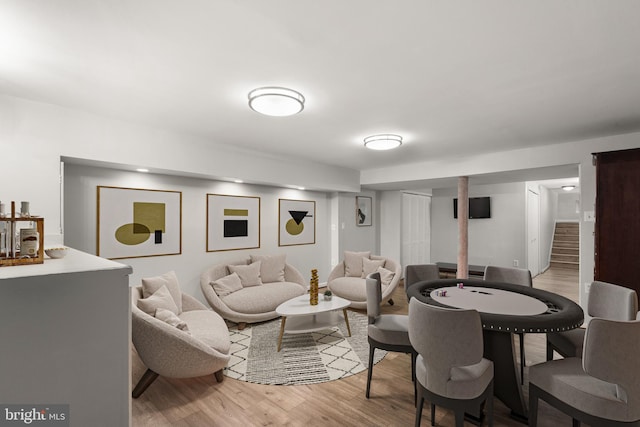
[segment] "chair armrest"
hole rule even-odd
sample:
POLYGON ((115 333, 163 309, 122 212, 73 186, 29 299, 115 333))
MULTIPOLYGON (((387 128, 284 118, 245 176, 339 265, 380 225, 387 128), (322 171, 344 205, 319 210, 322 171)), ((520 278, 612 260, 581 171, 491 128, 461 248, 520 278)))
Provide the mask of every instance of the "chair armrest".
POLYGON ((332 270, 329 275, 327 279, 327 283, 328 283, 337 278, 346 276, 345 275, 345 268, 344 261, 342 261, 336 265, 332 270))
POLYGON ((177 378, 191 376, 202 371, 202 366, 210 366, 212 358, 228 361, 230 355, 219 352, 188 333, 180 330, 133 307, 132 316, 132 338, 137 352, 147 367, 160 375, 177 378))
POLYGON ((182 293, 182 303, 183 311, 204 310, 208 310, 208 308, 203 304, 195 298, 188 294, 182 293))
POLYGON ((300 271, 293 266, 289 264, 285 264, 285 268, 284 273, 285 281, 299 284, 304 287, 305 285, 305 281, 304 277, 300 272, 300 271))

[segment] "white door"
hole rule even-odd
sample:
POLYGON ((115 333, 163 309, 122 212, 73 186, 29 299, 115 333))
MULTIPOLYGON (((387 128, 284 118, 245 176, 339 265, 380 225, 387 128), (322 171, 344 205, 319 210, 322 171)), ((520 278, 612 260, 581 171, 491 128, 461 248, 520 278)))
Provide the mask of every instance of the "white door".
POLYGON ((430 213, 431 197, 427 195, 411 193, 402 193, 401 244, 401 263, 404 270, 405 265, 423 264, 430 263, 430 236, 431 232, 430 223, 430 213))
POLYGON ((531 272, 532 276, 536 276, 540 273, 539 260, 539 226, 540 222, 539 201, 539 195, 528 188, 527 195, 527 207, 528 211, 527 218, 527 239, 528 245, 527 249, 528 259, 527 267, 531 272))

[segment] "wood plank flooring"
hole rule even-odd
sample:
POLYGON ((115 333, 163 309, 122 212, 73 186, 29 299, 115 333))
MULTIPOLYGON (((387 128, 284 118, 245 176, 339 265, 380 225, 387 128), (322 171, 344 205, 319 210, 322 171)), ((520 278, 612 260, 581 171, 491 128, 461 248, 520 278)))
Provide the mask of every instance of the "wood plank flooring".
MULTIPOLYGON (((132 426, 221 426, 225 427, 286 426, 413 426, 415 419, 415 408, 413 402, 413 386, 410 376, 410 357, 403 354, 389 353, 384 360, 374 366, 370 400, 364 397, 367 371, 345 379, 314 385, 288 386, 270 386, 247 383, 225 377, 223 383, 217 383, 213 375, 189 379, 171 379, 160 377, 140 398, 132 400, 132 426)), ((565 269, 552 269, 534 279, 534 287, 554 291, 577 302, 578 290, 578 271, 565 269)), ((545 334, 527 334, 525 340, 527 365, 543 362, 545 358, 545 334)), ((571 418, 540 401, 539 414, 539 427, 571 426, 571 418)), ((524 425, 511 419, 507 408, 496 398, 494 413, 496 427, 524 425)), ((394 295, 395 306, 384 305, 384 313, 407 314, 407 304, 404 289, 400 287, 394 295)), ((436 426, 455 426, 453 414, 447 410, 438 408, 436 414, 436 426)), ((132 349, 132 388, 146 369, 132 349)), ((431 422, 429 407, 424 407, 421 426, 429 426, 431 422)), ((525 396, 528 389, 525 382, 525 396)))

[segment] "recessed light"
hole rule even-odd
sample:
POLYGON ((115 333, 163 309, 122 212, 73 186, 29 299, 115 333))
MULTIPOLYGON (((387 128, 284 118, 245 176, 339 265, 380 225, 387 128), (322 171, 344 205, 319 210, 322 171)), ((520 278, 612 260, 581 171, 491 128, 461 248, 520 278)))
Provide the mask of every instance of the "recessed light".
POLYGON ((364 143, 365 147, 374 150, 387 150, 396 148, 402 145, 402 137, 398 135, 392 134, 377 134, 379 135, 374 135, 364 138, 364 143))
POLYGON ((262 87, 252 90, 248 95, 250 108, 259 113, 271 116, 288 116, 296 114, 302 111, 304 107, 305 100, 304 96, 297 91, 281 87, 262 87))
POLYGON ((143 173, 145 173, 149 172, 149 169, 141 168, 137 168, 136 171, 143 173))
POLYGON ((562 186, 562 188, 564 191, 570 191, 576 188, 576 186, 574 185, 566 185, 562 186))
POLYGON ((239 179, 234 179, 234 182, 237 183, 243 183, 243 180, 239 179))
POLYGON ((297 188, 297 189, 302 191, 305 190, 305 187, 300 186, 298 187, 297 188))

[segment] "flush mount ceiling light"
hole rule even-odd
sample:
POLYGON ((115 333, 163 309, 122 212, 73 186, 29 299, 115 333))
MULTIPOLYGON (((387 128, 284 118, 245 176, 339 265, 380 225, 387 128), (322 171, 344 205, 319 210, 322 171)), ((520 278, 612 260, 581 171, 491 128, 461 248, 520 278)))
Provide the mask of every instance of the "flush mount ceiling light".
POLYGON ((303 95, 296 91, 281 87, 263 87, 255 89, 248 94, 250 108, 259 113, 271 116, 288 116, 296 114, 302 111, 304 107, 305 99, 303 95))
POLYGON ((370 149, 377 150, 387 150, 396 148, 402 145, 402 137, 398 135, 392 134, 380 134, 378 135, 373 135, 365 138, 364 143, 365 147, 370 149))
POLYGON ((574 185, 566 185, 562 186, 562 188, 564 191, 570 191, 576 188, 576 186, 574 185))

